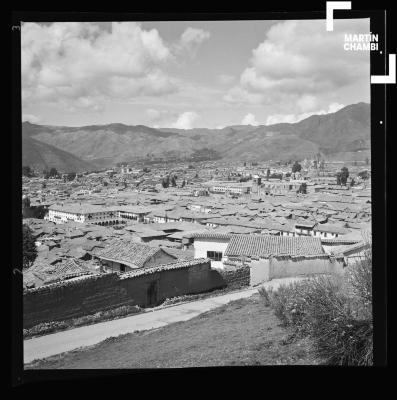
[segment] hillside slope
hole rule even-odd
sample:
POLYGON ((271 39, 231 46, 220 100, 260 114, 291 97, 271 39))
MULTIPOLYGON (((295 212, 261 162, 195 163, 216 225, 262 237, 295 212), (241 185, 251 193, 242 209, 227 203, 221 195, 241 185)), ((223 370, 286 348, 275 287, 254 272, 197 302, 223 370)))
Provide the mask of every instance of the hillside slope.
POLYGON ((358 103, 343 108, 335 113, 323 115, 314 115, 297 123, 291 124, 287 123, 265 126, 231 126, 221 129, 204 129, 204 128, 185 130, 169 128, 165 129, 155 129, 141 125, 129 126, 122 124, 97 125, 80 127, 67 127, 45 126, 23 123, 24 136, 42 142, 69 153, 86 162, 104 167, 110 166, 116 163, 138 160, 165 159, 188 159, 203 149, 212 149, 222 158, 261 160, 271 160, 300 159, 321 152, 330 156, 347 152, 356 153, 370 149, 370 104, 358 103))
POLYGON ((41 142, 35 139, 27 137, 22 137, 22 166, 30 166, 39 170, 49 170, 54 167, 60 172, 82 172, 96 169, 95 165, 89 162, 83 160, 69 153, 59 149, 46 143, 41 142))

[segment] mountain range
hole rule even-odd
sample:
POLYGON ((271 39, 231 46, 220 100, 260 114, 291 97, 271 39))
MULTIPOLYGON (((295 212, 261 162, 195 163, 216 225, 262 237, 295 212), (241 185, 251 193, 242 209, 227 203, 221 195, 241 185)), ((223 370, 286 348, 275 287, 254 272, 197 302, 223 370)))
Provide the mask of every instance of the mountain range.
POLYGON ((369 155, 370 143, 370 105, 366 103, 357 103, 345 107, 334 113, 319 115, 313 115, 297 123, 283 123, 265 126, 238 125, 217 129, 196 128, 187 130, 168 128, 157 129, 141 125, 130 126, 119 123, 78 127, 53 126, 32 124, 26 121, 22 125, 22 164, 41 169, 55 167, 58 171, 69 172, 78 172, 106 168, 122 162, 165 160, 185 160, 206 159, 222 159, 255 161, 278 160, 300 160, 320 152, 328 159, 363 159, 369 155))

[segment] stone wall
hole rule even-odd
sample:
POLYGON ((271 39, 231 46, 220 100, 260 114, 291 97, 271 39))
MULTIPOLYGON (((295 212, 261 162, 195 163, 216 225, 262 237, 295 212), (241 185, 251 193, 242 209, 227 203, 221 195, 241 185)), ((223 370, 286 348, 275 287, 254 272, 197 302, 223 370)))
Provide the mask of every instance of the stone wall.
POLYGON ((221 275, 210 267, 210 259, 202 261, 193 260, 185 263, 181 263, 182 267, 167 267, 173 265, 155 267, 150 270, 146 268, 130 274, 119 274, 112 272, 96 275, 90 275, 25 291, 23 296, 24 312, 24 328, 29 328, 42 322, 57 321, 74 318, 125 305, 135 305, 144 307, 157 305, 167 298, 204 292, 227 286, 221 275))
POLYGON ((245 287, 250 285, 250 266, 236 266, 234 267, 226 267, 222 270, 219 271, 222 276, 228 287, 235 288, 245 287))

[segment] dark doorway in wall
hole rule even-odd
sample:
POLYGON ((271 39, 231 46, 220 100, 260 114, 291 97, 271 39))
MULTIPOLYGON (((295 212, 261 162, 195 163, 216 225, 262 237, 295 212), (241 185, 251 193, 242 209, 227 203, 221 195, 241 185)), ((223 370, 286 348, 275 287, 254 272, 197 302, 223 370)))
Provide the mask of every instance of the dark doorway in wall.
POLYGON ((147 305, 149 306, 153 306, 157 305, 158 301, 158 282, 156 281, 149 283, 147 290, 147 305))

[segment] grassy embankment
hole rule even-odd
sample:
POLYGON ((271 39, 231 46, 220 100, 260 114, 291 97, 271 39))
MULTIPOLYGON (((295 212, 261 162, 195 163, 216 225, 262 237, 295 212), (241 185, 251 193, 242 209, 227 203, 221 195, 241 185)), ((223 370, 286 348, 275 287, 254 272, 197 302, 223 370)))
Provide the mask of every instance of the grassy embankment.
POLYGON ((310 342, 306 339, 296 341, 292 343, 288 340, 289 331, 283 328, 271 309, 266 307, 257 293, 250 298, 235 301, 187 321, 175 323, 161 328, 148 331, 133 333, 106 340, 97 345, 36 361, 24 366, 28 369, 123 368, 168 368, 191 367, 226 366, 313 364, 319 363, 313 356, 310 342))

